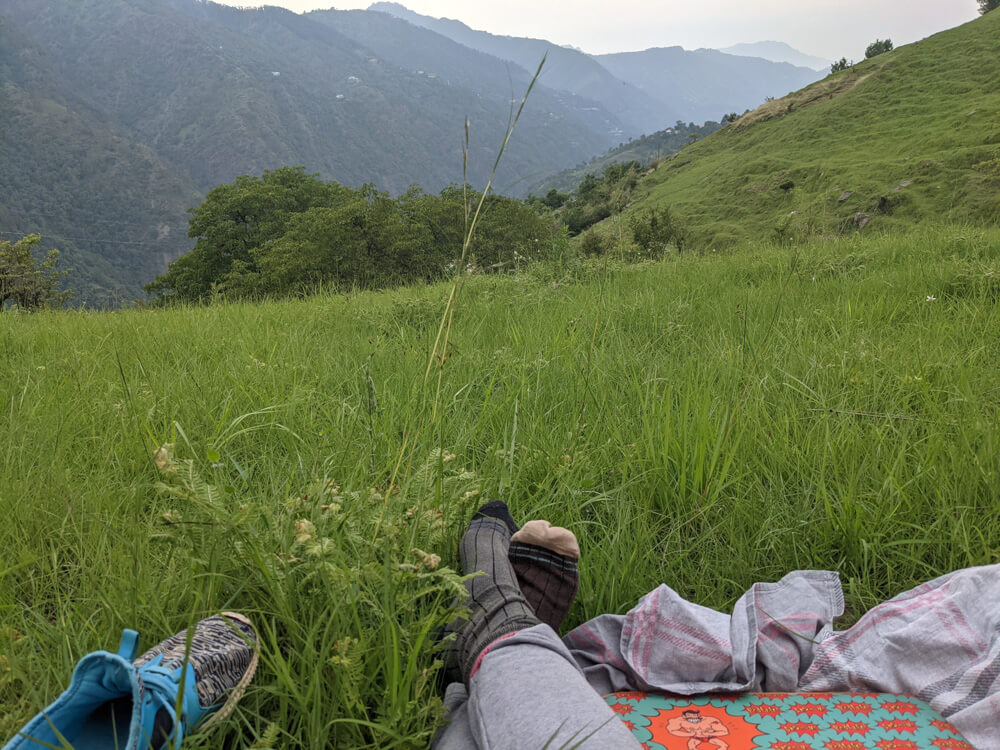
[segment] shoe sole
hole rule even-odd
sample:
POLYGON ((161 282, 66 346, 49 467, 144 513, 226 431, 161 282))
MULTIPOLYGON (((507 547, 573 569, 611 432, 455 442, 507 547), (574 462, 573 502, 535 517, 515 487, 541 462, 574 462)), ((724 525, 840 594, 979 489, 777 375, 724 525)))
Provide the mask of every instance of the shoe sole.
POLYGON ((232 713, 254 676, 257 669, 259 658, 259 635, 250 620, 243 615, 231 612, 224 612, 220 615, 229 620, 239 622, 249 627, 257 637, 257 642, 254 647, 252 660, 246 672, 221 708, 197 727, 199 731, 225 719, 232 713))

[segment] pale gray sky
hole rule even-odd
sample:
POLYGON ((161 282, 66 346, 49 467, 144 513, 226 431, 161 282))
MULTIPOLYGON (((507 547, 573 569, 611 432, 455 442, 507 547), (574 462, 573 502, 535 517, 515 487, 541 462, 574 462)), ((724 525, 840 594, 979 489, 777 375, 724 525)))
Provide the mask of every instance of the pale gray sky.
MULTIPOLYGON (((722 48, 736 43, 769 40, 785 41, 803 52, 831 59, 842 57, 863 58, 865 46, 873 39, 891 37, 898 46, 976 18, 976 0, 755 0, 711 0, 705 3, 688 0, 403 0, 404 5, 420 14, 458 19, 472 27, 498 34, 539 37, 561 44, 572 44, 592 53, 638 50, 656 46, 680 45, 690 49, 701 47, 722 48)), ((319 8, 367 8, 372 0, 220 0, 234 6, 279 5, 299 12, 319 8)))

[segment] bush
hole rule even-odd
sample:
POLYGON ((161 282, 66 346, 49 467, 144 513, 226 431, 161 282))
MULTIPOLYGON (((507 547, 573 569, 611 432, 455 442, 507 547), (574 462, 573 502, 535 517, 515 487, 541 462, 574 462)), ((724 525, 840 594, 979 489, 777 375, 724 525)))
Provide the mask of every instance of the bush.
POLYGON ((51 250, 41 262, 34 257, 32 250, 41 240, 41 236, 33 233, 14 243, 0 240, 0 313, 10 303, 23 310, 33 310, 62 304, 69 296, 69 292, 59 292, 58 288, 60 277, 66 273, 55 270, 59 257, 59 251, 51 250))
POLYGON ((589 231, 582 236, 580 248, 581 252, 584 256, 596 256, 605 254, 605 242, 598 232, 594 231, 589 231))
POLYGON ((840 61, 834 62, 831 66, 831 74, 846 70, 853 67, 853 61, 848 61, 846 57, 842 57, 840 61))
POLYGON ((866 53, 866 59, 870 59, 877 56, 893 50, 894 46, 890 38, 885 40, 877 40, 868 46, 866 53))
POLYGON ((633 217, 631 224, 632 237, 635 243, 643 253, 655 257, 662 255, 668 245, 672 245, 677 248, 678 253, 682 252, 688 241, 688 231, 668 207, 656 210, 652 210, 640 216, 633 217))
POLYGON ((988 11, 994 10, 1000 6, 1000 0, 977 0, 979 5, 979 11, 981 15, 985 15, 988 11))

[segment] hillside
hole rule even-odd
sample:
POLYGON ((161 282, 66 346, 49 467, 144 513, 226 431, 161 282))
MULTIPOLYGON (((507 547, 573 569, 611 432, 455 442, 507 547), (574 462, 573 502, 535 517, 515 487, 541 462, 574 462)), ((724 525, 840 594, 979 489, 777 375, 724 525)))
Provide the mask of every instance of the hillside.
POLYGON ((632 213, 668 205, 687 220, 701 247, 724 247, 744 239, 787 238, 852 231, 864 224, 868 231, 942 220, 988 223, 1000 220, 1000 62, 995 43, 1000 36, 1000 13, 991 13, 975 21, 860 64, 782 99, 766 104, 726 128, 688 148, 639 183, 632 213))
MULTIPOLYGON (((3 173, 10 176, 0 188, 0 231, 12 234, 41 231, 47 247, 60 246, 74 272, 67 280, 78 302, 103 303, 139 296, 140 286, 188 247, 186 213, 206 190, 240 176, 287 165, 304 165, 308 170, 356 187, 368 182, 397 193, 415 182, 432 191, 461 180, 464 120, 471 119, 470 181, 484 184, 510 116, 511 100, 523 94, 531 75, 438 36, 435 68, 402 65, 384 45, 377 52, 318 19, 274 8, 246 10, 191 0, 0 0, 4 42, 0 49, 8 107, 0 137, 3 173)), ((506 188, 574 164, 613 145, 621 124, 596 103, 537 88, 499 172, 498 185, 506 188)), ((397 33, 393 43, 400 49, 433 48, 430 32, 400 23, 415 41, 397 33)))
POLYGON ((69 280, 76 303, 119 304, 133 300, 139 287, 188 247, 186 209, 197 201, 198 191, 191 179, 164 162, 153 150, 108 130, 95 116, 88 103, 57 82, 46 66, 47 53, 28 42, 0 15, 0 176, 0 238, 13 241, 33 231, 44 235, 46 248, 57 247, 61 250, 61 268, 72 270, 69 280))
POLYGON ((618 55, 590 55, 543 40, 496 35, 473 29, 456 20, 433 18, 415 13, 395 2, 377 2, 369 9, 394 15, 448 37, 464 45, 532 69, 543 54, 548 54, 548 66, 542 80, 548 86, 569 91, 600 103, 607 109, 618 114, 625 125, 625 137, 657 132, 678 119, 700 122, 719 118, 726 113, 755 106, 769 96, 777 96, 800 87, 818 77, 814 71, 772 62, 728 55, 712 50, 686 51, 679 47, 618 55))
POLYGON ((589 174, 600 174, 610 165, 636 161, 643 165, 647 165, 676 153, 691 143, 692 137, 702 138, 718 130, 721 126, 719 122, 707 121, 701 126, 690 123, 677 122, 674 126, 621 144, 602 155, 575 167, 547 177, 530 185, 528 192, 533 195, 542 196, 551 189, 562 191, 572 191, 589 174))

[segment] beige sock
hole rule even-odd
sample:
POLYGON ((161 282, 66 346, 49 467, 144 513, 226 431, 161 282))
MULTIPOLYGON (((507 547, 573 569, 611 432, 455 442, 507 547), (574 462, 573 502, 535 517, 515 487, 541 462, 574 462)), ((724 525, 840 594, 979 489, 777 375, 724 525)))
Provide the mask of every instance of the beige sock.
POLYGON ((545 548, 556 553, 576 560, 580 559, 580 549, 575 535, 568 529, 561 527, 554 527, 550 522, 543 520, 532 520, 527 523, 511 537, 511 541, 545 548))

